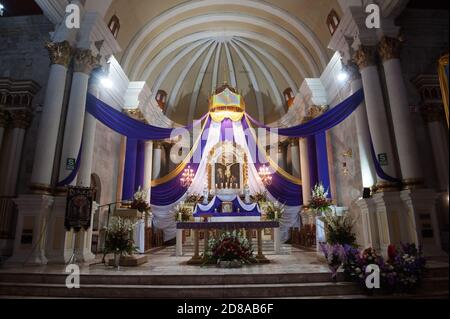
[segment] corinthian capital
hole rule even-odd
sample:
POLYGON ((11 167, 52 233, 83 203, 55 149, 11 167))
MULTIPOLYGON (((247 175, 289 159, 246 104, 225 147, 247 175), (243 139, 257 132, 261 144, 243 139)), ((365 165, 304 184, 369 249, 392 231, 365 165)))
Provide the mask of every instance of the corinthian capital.
POLYGON ((378 47, 378 50, 383 62, 393 59, 399 59, 400 57, 401 45, 401 41, 398 39, 384 36, 381 40, 378 47))
POLYGON ((8 112, 4 111, 5 110, 0 110, 0 127, 2 128, 6 128, 8 124, 9 120, 9 116, 8 112))
POLYGON ((376 65, 375 64, 375 60, 376 48, 371 46, 367 46, 361 45, 360 47, 355 53, 353 60, 359 68, 361 70, 370 66, 376 65))
POLYGON ((54 43, 56 42, 47 42, 45 46, 48 50, 51 61, 52 64, 56 64, 61 65, 67 67, 70 63, 71 58, 73 53, 73 49, 68 41, 63 41, 65 42, 54 43))
POLYGON ((33 118, 31 111, 24 109, 20 110, 12 111, 11 114, 12 124, 13 128, 26 129, 30 126, 33 118))
POLYGON ((76 72, 80 72, 89 75, 91 74, 92 70, 98 66, 100 62, 100 56, 93 56, 91 50, 87 49, 77 49, 74 56, 74 71, 76 72))

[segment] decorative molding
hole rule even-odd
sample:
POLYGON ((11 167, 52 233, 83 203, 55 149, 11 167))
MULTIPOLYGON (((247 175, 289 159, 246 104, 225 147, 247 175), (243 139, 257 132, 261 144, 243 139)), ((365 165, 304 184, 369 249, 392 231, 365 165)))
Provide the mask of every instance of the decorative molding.
POLYGON ((64 41, 62 42, 46 42, 45 46, 49 53, 50 59, 52 64, 56 64, 61 65, 67 68, 69 65, 74 51, 72 47, 68 41, 64 41))
POLYGON ((15 128, 24 129, 24 130, 28 129, 31 124, 33 119, 33 115, 32 112, 26 109, 20 109, 22 110, 18 110, 10 111, 10 112, 12 127, 15 128))
POLYGON ((144 115, 141 111, 141 110, 137 108, 135 109, 124 109, 123 112, 130 117, 136 120, 140 121, 144 123, 148 123, 147 122, 144 115))
POLYGON ((369 46, 361 45, 359 49, 355 52, 353 59, 353 62, 357 64, 360 70, 375 65, 376 49, 375 47, 371 46, 369 46))
POLYGON ((311 105, 307 111, 307 118, 314 119, 318 117, 328 111, 329 107, 327 106, 321 106, 311 105))
POLYGON ((9 113, 4 110, 0 110, 0 128, 6 128, 8 125, 10 121, 10 118, 9 113))
POLYGON ((91 74, 92 70, 100 66, 100 61, 101 59, 100 55, 94 56, 92 55, 92 51, 89 49, 77 49, 74 56, 74 72, 78 72, 83 73, 89 75, 91 74))
POLYGON ((378 51, 384 63, 385 62, 394 59, 399 59, 400 57, 401 46, 401 42, 398 38, 394 38, 383 36, 380 42, 378 47, 378 51))

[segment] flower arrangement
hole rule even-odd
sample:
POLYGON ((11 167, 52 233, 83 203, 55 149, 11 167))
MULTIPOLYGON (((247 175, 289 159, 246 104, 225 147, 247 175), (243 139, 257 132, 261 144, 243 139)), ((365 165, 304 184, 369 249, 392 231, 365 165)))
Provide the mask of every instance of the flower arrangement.
POLYGON ((253 251, 250 243, 242 233, 237 231, 232 232, 227 232, 223 234, 218 238, 211 238, 208 243, 208 248, 205 256, 205 263, 213 263, 219 266, 225 265, 228 267, 240 267, 244 264, 251 264, 257 262, 253 256, 253 251))
POLYGON ((264 192, 259 192, 251 196, 252 201, 261 205, 266 203, 267 201, 267 193, 266 191, 264 192))
POLYGON ((426 264, 426 260, 423 256, 421 250, 416 248, 415 244, 402 244, 398 251, 392 244, 388 250, 389 259, 387 261, 373 249, 369 248, 361 252, 361 251, 349 245, 329 245, 324 253, 331 268, 336 268, 340 258, 341 258, 345 276, 347 280, 359 283, 364 288, 366 288, 365 282, 367 277, 366 268, 370 265, 377 265, 380 270, 380 281, 381 287, 384 292, 409 292, 420 286, 424 273, 426 264), (344 253, 344 257, 339 257, 340 248, 335 246, 341 246, 344 253), (337 256, 331 259, 329 255, 337 256))
POLYGON ((110 227, 108 227, 107 232, 104 251, 105 254, 113 253, 116 255, 132 255, 136 250, 135 244, 131 236, 132 230, 133 232, 134 224, 130 221, 119 217, 113 219, 110 227))
POLYGON ((324 255, 327 260, 329 267, 332 273, 332 279, 336 281, 337 275, 338 269, 339 269, 345 260, 345 252, 342 245, 335 245, 325 244, 321 243, 320 247, 324 255))
POLYGON ((203 196, 199 194, 194 193, 189 195, 188 195, 186 199, 186 203, 189 204, 193 204, 195 205, 202 202, 204 198, 203 196))
POLYGON ((143 190, 139 187, 138 191, 134 194, 132 203, 131 204, 131 208, 137 210, 142 213, 147 213, 151 212, 151 208, 148 202, 147 195, 148 192, 143 190))
POLYGON ((265 215, 265 219, 271 221, 277 221, 281 219, 285 211, 285 205, 283 205, 278 202, 267 202, 264 208, 265 215))
POLYGON ((179 222, 186 222, 190 221, 192 216, 191 211, 190 209, 184 206, 184 203, 181 204, 176 206, 174 211, 175 213, 175 220, 179 222))
POLYGON ((317 210, 319 212, 325 212, 330 210, 331 202, 328 198, 329 193, 327 189, 326 191, 322 183, 318 183, 320 184, 316 184, 312 191, 312 194, 311 201, 308 206, 309 208, 317 210))
POLYGON ((325 230, 327 238, 327 242, 331 244, 351 245, 351 246, 355 245, 356 237, 353 231, 354 222, 350 216, 351 215, 346 214, 342 216, 339 216, 330 211, 326 211, 328 212, 324 212, 321 218, 325 225, 325 230))

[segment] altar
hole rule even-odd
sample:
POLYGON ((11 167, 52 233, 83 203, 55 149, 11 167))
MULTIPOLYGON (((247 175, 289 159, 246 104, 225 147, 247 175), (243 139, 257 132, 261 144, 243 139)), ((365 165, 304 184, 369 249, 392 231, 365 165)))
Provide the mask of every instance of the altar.
POLYGON ((271 262, 264 256, 262 243, 263 241, 263 229, 273 229, 274 239, 274 250, 276 255, 279 255, 281 251, 280 226, 279 221, 257 221, 253 222, 183 222, 177 223, 176 246, 176 256, 180 257, 183 256, 183 231, 188 230, 193 231, 194 239, 194 255, 188 263, 191 264, 202 264, 203 260, 199 251, 199 244, 200 240, 199 231, 205 231, 204 242, 204 254, 208 246, 207 244, 211 235, 217 236, 218 232, 240 230, 244 231, 249 241, 252 242, 252 232, 257 231, 257 252, 256 259, 261 263, 266 263, 271 262))

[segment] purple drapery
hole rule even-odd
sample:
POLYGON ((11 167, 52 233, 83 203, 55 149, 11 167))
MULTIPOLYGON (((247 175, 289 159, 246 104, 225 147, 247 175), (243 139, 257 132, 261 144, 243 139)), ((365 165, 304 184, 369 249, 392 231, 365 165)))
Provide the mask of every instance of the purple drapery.
MULTIPOLYGON (((89 113, 106 126, 118 133, 127 137, 139 140, 162 140, 170 138, 173 130, 172 128, 163 128, 149 125, 134 119, 116 110, 92 95, 88 93, 86 105, 86 111, 89 113)), ((191 125, 184 128, 190 130, 207 118, 209 114, 207 113, 200 119, 195 122, 191 125)))
MULTIPOLYGON (((326 190, 328 190, 328 198, 332 198, 330 186, 330 179, 328 161, 328 153, 327 146, 326 133, 322 132, 315 136, 316 151, 317 161, 317 172, 319 181, 321 182, 326 190)), ((316 184, 311 184, 314 185, 316 184)))
POLYGON ((125 162, 124 177, 122 195, 122 200, 131 200, 133 197, 135 191, 137 190, 136 185, 136 171, 137 157, 138 141, 135 139, 127 138, 125 162))
POLYGON ((223 142, 225 141, 234 142, 233 122, 232 121, 231 119, 227 118, 223 120, 221 124, 221 141, 223 142))
POLYGON ((386 181, 393 183, 401 183, 401 180, 397 178, 390 176, 384 172, 384 171, 377 157, 373 143, 371 138, 370 142, 371 144, 371 149, 372 159, 374 163, 375 169, 378 176, 379 177, 386 181))
MULTIPOLYGON (((324 132, 338 125, 351 115, 359 106, 364 101, 364 91, 363 88, 333 108, 322 115, 304 124, 288 128, 276 129, 278 134, 282 136, 295 137, 305 137, 315 135, 319 133, 324 132)), ((250 115, 246 114, 247 118, 256 126, 270 130, 271 128, 259 122, 251 117, 250 115)))
POLYGON ((317 159, 316 144, 315 136, 309 136, 308 138, 307 136, 308 152, 309 167, 310 175, 310 185, 314 186, 315 185, 319 182, 318 173, 317 159))
MULTIPOLYGON (((157 206, 167 206, 177 202, 186 194, 187 188, 181 186, 180 182, 181 176, 184 172, 180 172, 177 176, 166 183, 157 186, 151 187, 151 204, 157 206)), ((200 142, 196 149, 193 149, 193 155, 200 151, 199 155, 192 156, 189 163, 190 169, 191 167, 196 175, 198 169, 199 163, 195 159, 203 158, 203 154, 207 141, 207 136, 211 123, 211 119, 212 118, 208 117, 203 134, 200 142)))
MULTIPOLYGON (((267 191, 276 199, 280 202, 288 206, 302 206, 302 186, 295 184, 288 180, 278 173, 274 172, 272 176, 272 184, 266 186, 267 191)), ((254 159, 254 164, 257 171, 259 171, 260 167, 265 163, 267 163, 265 156, 262 152, 258 152, 258 155, 256 159, 254 159)), ((256 142, 252 134, 248 134, 247 147, 251 148, 256 142)), ((249 127, 247 121, 243 118, 242 125, 245 132, 249 127)))
POLYGON ((136 171, 135 190, 139 189, 139 187, 143 188, 144 184, 144 179, 145 159, 145 141, 144 141, 139 140, 137 146, 136 167, 136 171))

